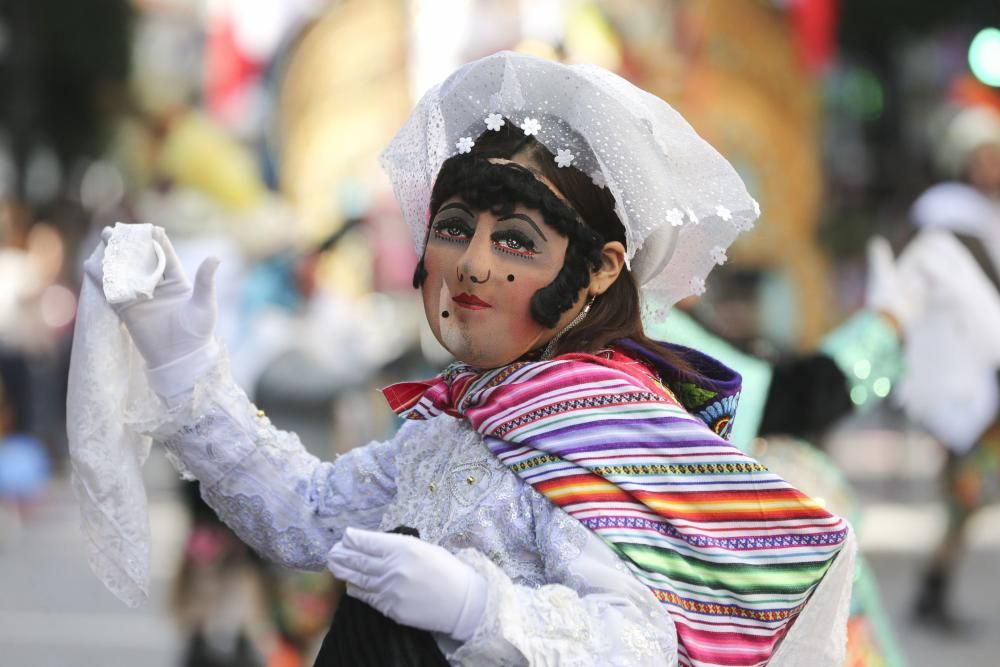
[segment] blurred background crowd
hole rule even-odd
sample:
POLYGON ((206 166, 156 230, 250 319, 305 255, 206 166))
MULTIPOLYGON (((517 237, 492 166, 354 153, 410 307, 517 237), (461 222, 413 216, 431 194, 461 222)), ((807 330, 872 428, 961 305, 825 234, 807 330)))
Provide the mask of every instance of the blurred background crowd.
MULTIPOLYGON (((310 451, 324 458, 392 432, 396 423, 374 387, 436 372, 448 359, 428 331, 411 277, 417 259, 377 157, 422 92, 464 62, 504 48, 610 68, 671 103, 735 165, 764 212, 756 230, 740 238, 690 313, 740 350, 774 364, 811 350, 863 304, 867 277, 865 243, 878 233, 901 245, 912 232, 910 205, 930 184, 965 176, 968 136, 954 133, 954 118, 972 108, 1000 113, 1000 3, 988 0, 0 0, 0 665, 307 665, 341 591, 327 575, 284 571, 257 560, 201 505, 195 484, 182 484, 157 452, 147 469, 154 538, 155 591, 146 609, 128 612, 87 571, 74 498, 69 491, 64 413, 68 358, 83 261, 95 247, 101 227, 119 222, 149 222, 165 227, 189 271, 210 254, 223 259, 218 279, 220 326, 237 380, 279 426, 297 431, 310 451)), ((999 477, 1000 454, 982 454, 984 474, 970 479, 980 510, 967 528, 950 611, 930 618, 916 610, 921 569, 947 529, 948 503, 938 483, 948 459, 942 446, 904 418, 892 401, 893 380, 860 365, 848 396, 858 411, 810 438, 848 483, 855 520, 883 605, 872 626, 884 637, 878 656, 853 655, 853 665, 997 664, 1000 645, 1000 515, 987 505, 999 477)))

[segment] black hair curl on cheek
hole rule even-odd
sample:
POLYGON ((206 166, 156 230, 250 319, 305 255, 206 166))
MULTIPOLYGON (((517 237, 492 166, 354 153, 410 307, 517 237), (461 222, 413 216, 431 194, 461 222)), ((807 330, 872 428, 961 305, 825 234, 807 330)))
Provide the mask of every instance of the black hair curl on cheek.
POLYGON ((541 325, 551 329, 556 326, 561 315, 570 309, 578 299, 579 292, 589 285, 592 271, 596 271, 600 266, 601 249, 603 245, 599 235, 587 228, 580 227, 580 231, 585 233, 574 234, 569 243, 563 265, 556 277, 550 284, 536 291, 531 300, 530 312, 533 318, 541 325))
POLYGON ((413 276, 412 284, 415 289, 419 289, 425 281, 428 275, 427 271, 426 271, 423 258, 421 258, 416 265, 413 276))

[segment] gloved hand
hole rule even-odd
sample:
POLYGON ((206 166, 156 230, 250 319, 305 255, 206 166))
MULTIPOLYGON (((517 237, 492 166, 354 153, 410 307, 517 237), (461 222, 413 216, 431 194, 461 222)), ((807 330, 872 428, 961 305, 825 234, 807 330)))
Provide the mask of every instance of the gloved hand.
POLYGON ((329 551, 328 565, 333 574, 347 583, 347 593, 365 602, 393 620, 405 625, 446 634, 462 642, 472 637, 482 618, 486 600, 486 581, 471 567, 443 548, 410 536, 348 528, 342 540, 329 551))
POLYGON ((922 283, 908 271, 902 271, 895 261, 888 240, 878 235, 869 241, 867 248, 868 278, 866 288, 865 303, 867 308, 881 312, 893 318, 900 329, 905 330, 923 310, 922 283))
MULTIPOLYGON (((214 276, 220 262, 214 258, 205 259, 198 269, 192 287, 170 242, 162 228, 154 227, 153 237, 162 247, 165 257, 164 275, 155 288, 151 299, 139 298, 112 306, 129 332, 136 347, 147 363, 153 388, 162 396, 169 396, 190 388, 210 359, 217 355, 213 341, 213 335, 217 314, 214 285, 214 276)), ((85 275, 100 288, 103 280, 103 253, 94 253, 84 266, 85 275)), ((102 240, 106 244, 112 233, 111 227, 102 230, 102 240)))

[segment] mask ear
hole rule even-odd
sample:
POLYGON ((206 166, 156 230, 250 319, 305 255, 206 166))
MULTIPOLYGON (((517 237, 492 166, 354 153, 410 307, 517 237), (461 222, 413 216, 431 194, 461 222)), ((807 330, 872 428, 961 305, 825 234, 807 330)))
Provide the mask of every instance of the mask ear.
POLYGON ((668 224, 660 227, 650 235, 636 252, 631 264, 631 271, 637 285, 641 286, 660 273, 666 266, 673 254, 678 239, 678 228, 668 224))

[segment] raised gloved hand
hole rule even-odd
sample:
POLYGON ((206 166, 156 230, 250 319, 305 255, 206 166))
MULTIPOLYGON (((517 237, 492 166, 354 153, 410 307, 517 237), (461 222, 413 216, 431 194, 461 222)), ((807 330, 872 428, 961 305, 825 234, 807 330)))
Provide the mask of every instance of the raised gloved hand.
POLYGON ((902 271, 894 259, 892 251, 887 240, 877 235, 870 240, 867 247, 868 279, 866 287, 865 303, 867 308, 880 312, 892 318, 900 329, 904 331, 923 309, 922 285, 916 277, 908 274, 913 272, 902 271))
MULTIPOLYGON (((165 258, 163 277, 155 287, 152 298, 138 298, 112 306, 129 332, 134 343, 150 369, 150 380, 155 391, 162 396, 170 396, 190 388, 199 374, 217 354, 213 340, 217 311, 214 288, 214 276, 219 263, 216 258, 207 258, 199 267, 192 287, 170 242, 162 228, 153 227, 153 239, 161 245, 165 258)), ((84 265, 85 275, 100 287, 103 280, 103 253, 96 253, 84 265)), ((112 234, 111 228, 104 228, 102 238, 106 245, 112 234)))
POLYGON ((472 637, 481 620, 485 608, 486 582, 474 569, 443 548, 410 536, 348 528, 342 540, 329 551, 328 565, 333 574, 347 583, 347 593, 363 601, 399 623, 422 629, 446 634, 460 641, 465 641, 472 637))

